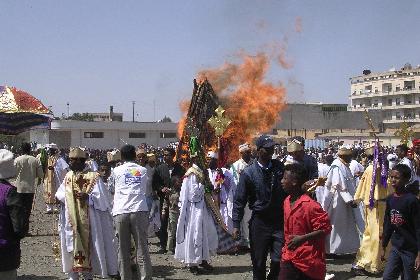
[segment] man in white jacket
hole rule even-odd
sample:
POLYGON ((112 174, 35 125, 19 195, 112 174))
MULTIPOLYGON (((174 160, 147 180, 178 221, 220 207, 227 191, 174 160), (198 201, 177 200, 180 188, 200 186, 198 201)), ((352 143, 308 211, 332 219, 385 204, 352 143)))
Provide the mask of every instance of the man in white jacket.
POLYGON ((152 279, 152 268, 147 241, 147 231, 149 223, 149 208, 147 204, 146 192, 148 181, 147 169, 135 163, 136 157, 136 150, 134 146, 130 145, 124 145, 121 149, 121 157, 123 164, 114 168, 109 179, 114 183, 110 184, 115 188, 110 192, 114 193, 113 208, 112 212, 116 229, 117 236, 119 240, 118 256, 121 280, 132 280, 131 259, 130 255, 131 245, 131 236, 134 240, 137 254, 138 272, 140 272, 142 280, 147 280, 152 279))

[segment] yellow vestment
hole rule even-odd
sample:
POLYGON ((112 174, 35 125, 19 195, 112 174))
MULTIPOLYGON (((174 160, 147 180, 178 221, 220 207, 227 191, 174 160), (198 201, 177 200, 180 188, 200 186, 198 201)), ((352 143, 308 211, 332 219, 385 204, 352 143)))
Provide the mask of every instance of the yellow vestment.
POLYGON ((45 203, 50 204, 55 204, 56 202, 55 195, 56 191, 58 188, 58 186, 56 186, 56 181, 55 176, 56 176, 54 168, 58 159, 58 158, 57 154, 53 156, 49 156, 47 162, 47 169, 44 176, 44 197, 45 203))
POLYGON ((69 216, 69 221, 72 227, 73 233, 73 271, 77 272, 84 271, 91 271, 90 245, 90 234, 89 211, 89 203, 87 198, 82 196, 85 194, 90 194, 99 176, 98 172, 77 172, 69 171, 64 179, 65 185, 65 195, 66 205, 69 216))
POLYGON ((376 174, 376 183, 374 193, 374 205, 371 209, 369 206, 369 202, 371 186, 373 175, 373 166, 371 163, 364 172, 361 178, 354 197, 355 201, 364 203, 365 228, 359 249, 357 253, 355 263, 357 267, 362 268, 371 273, 381 273, 384 269, 385 263, 381 261, 382 246, 381 242, 383 231, 383 226, 386 203, 386 199, 393 191, 391 186, 385 187, 381 185, 380 178, 381 169, 378 167, 376 174))

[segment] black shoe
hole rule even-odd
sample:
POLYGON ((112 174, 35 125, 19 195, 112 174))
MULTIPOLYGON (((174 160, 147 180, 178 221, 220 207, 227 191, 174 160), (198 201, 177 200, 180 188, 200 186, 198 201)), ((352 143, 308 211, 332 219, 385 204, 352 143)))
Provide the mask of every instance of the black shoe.
POLYGON ((166 254, 167 252, 167 250, 163 248, 161 248, 156 252, 159 254, 166 254))
POLYGON ((189 271, 194 275, 198 275, 201 274, 199 268, 196 266, 191 266, 193 267, 189 267, 189 271))
POLYGON ((355 276, 367 276, 367 275, 366 271, 362 268, 358 267, 353 267, 352 266, 351 271, 355 276))
POLYGON ((213 266, 211 266, 208 262, 204 261, 203 261, 199 266, 203 268, 205 271, 210 272, 214 270, 213 266))

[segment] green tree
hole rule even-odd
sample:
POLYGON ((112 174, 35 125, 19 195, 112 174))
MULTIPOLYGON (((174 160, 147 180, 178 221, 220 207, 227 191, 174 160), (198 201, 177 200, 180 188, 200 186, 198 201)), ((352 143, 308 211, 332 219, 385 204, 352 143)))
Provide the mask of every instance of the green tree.
POLYGON ((68 120, 85 121, 94 121, 94 116, 88 113, 74 113, 73 115, 67 118, 68 120))
POLYGON ((172 122, 171 118, 166 116, 166 114, 163 119, 158 122, 167 123, 168 123, 172 122))

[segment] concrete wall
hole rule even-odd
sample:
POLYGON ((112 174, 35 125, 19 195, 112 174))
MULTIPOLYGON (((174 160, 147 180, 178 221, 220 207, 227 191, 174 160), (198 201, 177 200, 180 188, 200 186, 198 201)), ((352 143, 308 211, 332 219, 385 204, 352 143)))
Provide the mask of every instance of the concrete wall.
MULTIPOLYGON (((318 130, 325 133, 335 129, 359 129, 363 130, 370 129, 365 119, 365 112, 339 111, 348 105, 346 104, 288 104, 287 108, 280 114, 280 119, 275 126, 275 129, 280 130, 318 130), (333 111, 335 107, 337 110, 333 111)), ((373 110, 368 112, 372 119, 374 126, 378 129, 382 126, 383 112, 379 110, 373 110)))

